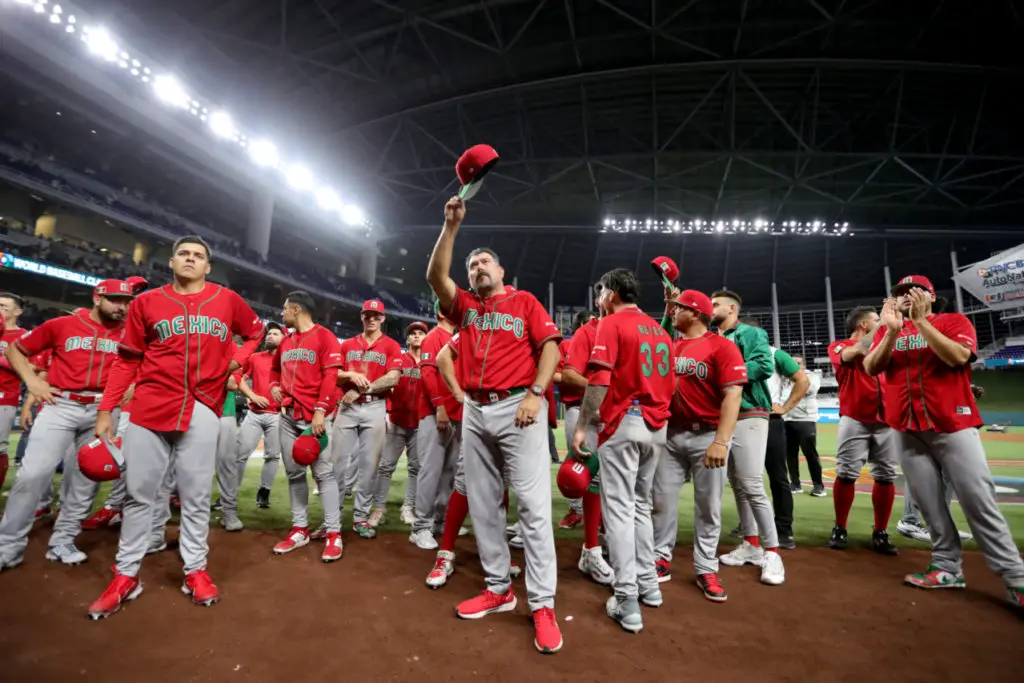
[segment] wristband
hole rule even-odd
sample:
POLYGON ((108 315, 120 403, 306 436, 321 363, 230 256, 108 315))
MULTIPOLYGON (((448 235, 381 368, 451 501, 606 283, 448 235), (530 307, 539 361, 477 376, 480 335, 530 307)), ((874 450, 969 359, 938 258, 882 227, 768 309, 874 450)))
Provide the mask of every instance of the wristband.
POLYGON ((724 443, 720 441, 714 439, 713 443, 721 446, 726 448, 730 447, 728 443, 724 443))

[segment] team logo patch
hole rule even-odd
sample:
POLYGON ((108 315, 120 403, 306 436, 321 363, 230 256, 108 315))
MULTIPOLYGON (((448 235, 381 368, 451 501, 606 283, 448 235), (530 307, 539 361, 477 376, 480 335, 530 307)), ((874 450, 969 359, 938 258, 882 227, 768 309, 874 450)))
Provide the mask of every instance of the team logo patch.
POLYGON ((956 413, 959 415, 971 415, 973 410, 968 406, 956 406, 956 413))

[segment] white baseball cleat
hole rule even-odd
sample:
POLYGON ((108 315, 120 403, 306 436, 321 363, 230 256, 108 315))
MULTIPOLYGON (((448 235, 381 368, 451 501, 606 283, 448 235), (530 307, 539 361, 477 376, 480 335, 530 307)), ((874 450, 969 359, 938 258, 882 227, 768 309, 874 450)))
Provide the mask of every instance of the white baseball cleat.
POLYGON ((55 562, 60 562, 66 565, 77 565, 83 563, 87 560, 87 555, 81 551, 72 543, 69 543, 50 547, 45 556, 48 561, 55 562))
POLYGON ((438 547, 438 543, 429 529, 421 529, 410 534, 409 541, 420 549, 425 550, 436 550, 438 547))
POLYGON ((227 532, 237 532, 243 530, 244 526, 243 524, 236 514, 229 513, 224 515, 221 521, 221 525, 227 532))
MULTIPOLYGON (((459 530, 458 535, 459 537, 463 537, 469 535, 470 531, 468 527, 464 526, 461 526, 459 530)), ((443 534, 443 529, 442 532, 443 534)))
POLYGON ((403 505, 400 511, 400 519, 402 523, 411 526, 415 520, 413 507, 411 506, 403 505))
POLYGON ((437 589, 446 585, 448 577, 454 572, 454 564, 455 554, 449 551, 442 550, 438 551, 434 566, 426 579, 426 585, 433 589, 437 589))
POLYGON ((759 566, 762 565, 765 553, 763 548, 754 546, 745 540, 741 544, 732 551, 719 557, 722 564, 728 566, 739 567, 747 564, 759 566))
POLYGON ((897 524, 897 531, 902 535, 907 538, 921 542, 930 544, 931 540, 929 531, 920 525, 909 523, 901 519, 897 524))
POLYGON ((156 554, 165 551, 167 548, 167 542, 162 538, 155 538, 150 541, 146 551, 146 555, 156 554))
POLYGON ((578 564, 579 570, 584 574, 589 576, 597 583, 601 585, 609 585, 613 582, 615 577, 613 570, 604 558, 600 546, 590 548, 583 548, 581 554, 578 564))
POLYGON ((781 555, 776 551, 764 552, 764 558, 761 567, 761 582, 768 585, 782 585, 785 581, 785 571, 781 555))

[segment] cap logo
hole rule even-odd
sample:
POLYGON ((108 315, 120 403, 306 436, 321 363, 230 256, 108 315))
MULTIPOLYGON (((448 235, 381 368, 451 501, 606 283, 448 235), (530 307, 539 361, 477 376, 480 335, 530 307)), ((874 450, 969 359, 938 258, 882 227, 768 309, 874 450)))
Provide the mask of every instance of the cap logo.
POLYGON ((913 276, 907 276, 901 280, 899 284, 909 284, 913 283, 913 276))
POLYGON ((667 262, 663 262, 659 265, 663 271, 668 272, 669 270, 669 265, 667 262))

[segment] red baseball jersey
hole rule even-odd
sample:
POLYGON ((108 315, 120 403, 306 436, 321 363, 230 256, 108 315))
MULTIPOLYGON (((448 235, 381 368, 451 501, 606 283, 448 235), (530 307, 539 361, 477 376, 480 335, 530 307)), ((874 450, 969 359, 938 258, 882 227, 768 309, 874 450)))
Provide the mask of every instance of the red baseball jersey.
POLYGON ((297 420, 311 420, 319 407, 329 414, 333 412, 337 398, 338 369, 342 364, 340 345, 335 335, 322 326, 316 324, 304 333, 296 331, 282 340, 274 355, 271 367, 270 386, 280 385, 285 397, 283 405, 292 407, 292 413, 297 420))
POLYGON ((450 320, 459 321, 461 352, 458 356, 459 376, 465 390, 497 391, 531 386, 536 378, 538 351, 545 342, 561 340, 561 333, 539 301, 530 293, 509 288, 501 294, 484 299, 459 288, 446 317, 450 320))
POLYGON ((245 377, 252 391, 259 396, 265 397, 269 402, 266 408, 260 408, 250 400, 248 403, 248 410, 257 413, 277 413, 281 406, 274 399, 271 392, 271 384, 272 368, 277 349, 253 353, 241 369, 241 375, 245 377))
POLYGON ((686 429, 694 423, 718 424, 725 387, 745 385, 748 380, 746 367, 741 353, 734 342, 708 330, 703 336, 690 339, 681 337, 675 341, 674 364, 676 385, 671 406, 670 426, 686 429))
MULTIPOLYGON (((370 344, 361 334, 341 342, 341 354, 342 370, 350 372, 358 372, 364 375, 371 383, 382 377, 389 371, 402 369, 402 351, 400 345, 392 338, 382 334, 370 344)), ((347 391, 356 387, 349 382, 343 382, 342 391, 347 391)))
POLYGON ((17 328, 9 330, 0 327, 1 332, 0 337, 0 406, 18 406, 21 388, 21 380, 19 376, 11 367, 9 362, 4 355, 9 344, 13 343, 29 332, 25 329, 17 328))
POLYGON ((247 303, 232 290, 207 282, 201 291, 191 294, 177 293, 171 284, 144 292, 136 297, 129 308, 119 358, 100 405, 100 410, 111 410, 118 405, 129 385, 135 383, 131 416, 132 423, 154 431, 187 431, 197 401, 221 416, 225 400, 229 367, 234 360, 243 366, 261 339, 264 325, 247 303), (232 341, 235 334, 241 336, 244 343, 240 348, 232 341))
MULTIPOLYGON (((572 369, 581 375, 585 375, 587 367, 592 351, 599 319, 592 319, 576 331, 565 347, 560 344, 560 349, 565 348, 563 359, 563 370, 567 367, 572 369)), ((585 391, 570 387, 563 386, 561 391, 562 402, 569 406, 579 406, 585 391)))
POLYGON ((658 323, 634 306, 601 319, 596 331, 596 338, 588 366, 587 376, 590 384, 608 387, 608 393, 600 409, 601 429, 598 443, 603 443, 614 434, 624 416, 637 403, 645 421, 651 429, 659 429, 665 425, 670 415, 670 405, 675 387, 673 372, 672 339, 658 323))
MULTIPOLYGON (((462 420, 462 406, 452 394, 440 373, 437 363, 437 355, 448 344, 452 345, 454 358, 458 358, 457 335, 454 335, 438 325, 427 334, 422 343, 421 348, 420 368, 422 389, 418 410, 419 419, 435 415, 437 406, 443 405, 450 420, 462 420)), ((456 376, 461 378, 458 371, 459 365, 456 360, 456 376)))
MULTIPOLYGON (((901 431, 934 431, 940 433, 949 433, 972 427, 979 427, 983 424, 971 388, 971 368, 969 363, 954 369, 940 359, 929 346, 912 321, 906 319, 897 339, 891 360, 884 372, 884 404, 886 423, 901 431)), ((971 352, 971 362, 975 359, 977 341, 974 327, 966 316, 958 313, 930 315, 928 319, 936 330, 953 341, 965 345, 971 352)), ((887 330, 883 324, 876 332, 872 348, 878 345, 887 330)))
POLYGON ((413 429, 418 426, 419 418, 419 397, 422 392, 421 383, 421 371, 414 356, 406 351, 401 357, 402 376, 390 395, 388 407, 389 418, 392 424, 407 429, 413 429))
POLYGON ((103 391, 117 356, 118 347, 126 331, 125 323, 102 324, 91 319, 88 311, 51 319, 16 340, 15 345, 25 355, 31 357, 50 351, 47 381, 51 386, 64 391, 103 391))
POLYGON ((863 365, 863 356, 857 356, 851 362, 843 363, 841 356, 842 350, 859 343, 860 340, 848 339, 835 342, 829 348, 829 357, 834 368, 839 388, 839 413, 863 423, 876 424, 885 422, 883 403, 882 375, 873 378, 865 372, 863 365))

